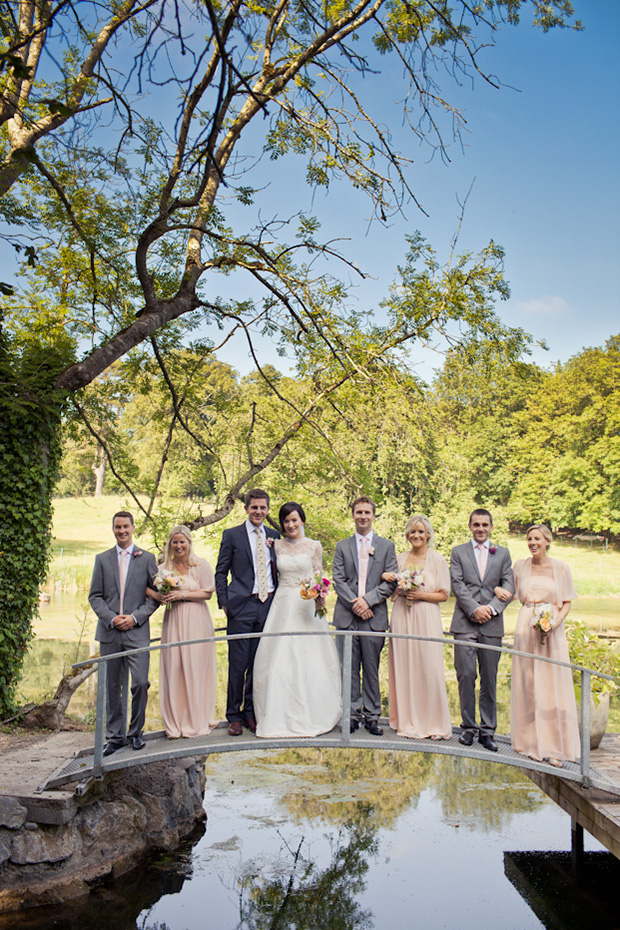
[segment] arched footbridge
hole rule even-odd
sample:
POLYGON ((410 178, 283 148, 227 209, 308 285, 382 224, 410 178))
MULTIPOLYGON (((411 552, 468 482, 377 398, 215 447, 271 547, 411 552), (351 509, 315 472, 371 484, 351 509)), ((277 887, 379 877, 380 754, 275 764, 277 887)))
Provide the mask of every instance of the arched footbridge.
MULTIPOLYGON (((578 671, 581 676, 581 756, 577 762, 564 762, 562 769, 514 752, 508 736, 496 735, 498 752, 490 752, 475 742, 470 748, 459 743, 460 728, 453 727, 452 736, 445 740, 418 739, 402 737, 390 728, 387 719, 379 721, 384 729, 383 736, 374 736, 362 728, 350 734, 350 686, 343 687, 341 725, 317 737, 258 738, 245 728, 241 736, 229 736, 227 721, 222 722, 207 735, 192 738, 168 739, 163 731, 143 734, 147 746, 139 752, 125 746, 108 757, 103 757, 105 725, 107 663, 124 657, 123 653, 90 659, 86 662, 75 664, 74 669, 96 664, 98 671, 95 744, 61 765, 40 787, 41 791, 75 782, 85 782, 123 768, 171 759, 235 751, 249 751, 295 747, 312 748, 354 748, 393 751, 434 753, 478 759, 493 764, 499 763, 551 775, 620 796, 620 784, 613 777, 592 765, 590 754, 590 698, 592 677, 611 678, 583 667, 517 651, 511 648, 472 644, 477 648, 530 657, 535 661, 548 662, 578 671)), ((457 641, 394 633, 356 633, 338 630, 324 633, 289 633, 218 636, 172 644, 155 644, 138 651, 154 652, 178 646, 264 636, 297 636, 334 635, 343 637, 342 681, 349 684, 351 675, 352 636, 381 636, 458 646, 457 641)), ((128 696, 128 671, 125 667, 124 698, 128 696)))

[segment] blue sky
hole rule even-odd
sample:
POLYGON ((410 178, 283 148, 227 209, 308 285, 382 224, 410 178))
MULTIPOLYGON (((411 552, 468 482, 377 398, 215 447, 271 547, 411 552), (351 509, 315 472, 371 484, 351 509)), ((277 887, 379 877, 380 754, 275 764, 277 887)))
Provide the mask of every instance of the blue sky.
MULTIPOLYGON (((531 9, 525 6, 519 27, 504 26, 495 45, 479 52, 482 69, 499 77, 504 86, 496 90, 481 79, 462 79, 460 86, 447 74, 437 74, 442 93, 467 119, 461 145, 450 140, 450 123, 444 119, 442 127, 450 160, 447 164, 403 127, 401 100, 406 88, 399 66, 391 57, 379 60, 383 72, 356 79, 355 88, 378 120, 386 120, 394 146, 413 160, 408 179, 427 216, 412 203, 405 204, 404 215, 391 218, 387 228, 375 222, 369 226, 370 203, 344 182, 314 193, 305 182, 303 158, 287 157, 277 162, 257 158, 266 124, 262 122, 243 143, 251 170, 244 182, 263 189, 258 199, 262 219, 286 219, 299 210, 318 216, 323 224, 320 238, 338 238, 342 252, 369 275, 363 282, 352 277, 354 296, 362 310, 377 310, 406 255, 405 235, 419 230, 443 260, 447 257, 460 212, 459 202, 470 192, 458 245, 459 251, 479 251, 492 239, 506 250, 505 274, 512 291, 511 299, 496 306, 505 323, 521 327, 549 345, 548 353, 535 348, 533 359, 544 365, 566 360, 585 346, 600 345, 620 328, 620 54, 620 2, 616 0, 573 0, 585 31, 553 30, 546 34, 530 25, 531 9)), ((209 281, 205 296, 261 297, 255 286, 237 276, 209 281)), ((218 356, 244 373, 254 368, 244 341, 231 342, 218 356)), ((422 377, 429 379, 442 360, 437 353, 414 349, 412 357, 422 377)), ((236 206, 230 210, 242 230, 256 224, 256 208, 236 206)), ((262 358, 286 370, 286 360, 278 358, 269 342, 260 339, 262 358)), ((336 276, 343 276, 343 268, 333 261, 329 269, 336 276)), ((158 107, 168 96, 164 90, 156 98, 158 107)), ((6 263, 14 266, 15 257, 10 252, 6 263)))
MULTIPOLYGON (((505 273, 513 296, 496 307, 507 324, 520 326, 549 344, 549 352, 536 349, 533 358, 545 366, 568 358, 585 346, 600 345, 620 328, 619 300, 620 278, 620 3, 603 0, 576 0, 577 15, 585 21, 585 31, 555 30, 545 34, 529 25, 528 14, 518 27, 504 27, 495 47, 484 50, 481 62, 506 85, 497 90, 478 78, 457 87, 442 75, 443 94, 463 111, 467 124, 463 149, 457 143, 449 145, 449 165, 412 141, 400 124, 396 105, 390 121, 395 144, 415 160, 409 178, 429 217, 425 217, 413 204, 406 205, 404 217, 394 219, 386 230, 377 223, 368 228, 369 206, 343 184, 312 196, 303 181, 300 165, 285 159, 278 163, 278 185, 267 189, 273 215, 287 216, 292 204, 321 216, 324 234, 351 238, 342 249, 373 277, 357 287, 357 298, 364 309, 374 308, 387 293, 406 249, 404 236, 418 228, 440 255, 445 257, 458 220, 459 204, 473 183, 459 240, 459 250, 479 250, 492 238, 506 249, 505 273)), ((386 62, 386 72, 366 79, 365 88, 386 114, 386 85, 398 96, 400 75, 386 62)), ((414 357, 426 379, 441 362, 441 356, 421 352, 414 357)), ((245 349, 233 345, 219 356, 244 371, 245 349)))

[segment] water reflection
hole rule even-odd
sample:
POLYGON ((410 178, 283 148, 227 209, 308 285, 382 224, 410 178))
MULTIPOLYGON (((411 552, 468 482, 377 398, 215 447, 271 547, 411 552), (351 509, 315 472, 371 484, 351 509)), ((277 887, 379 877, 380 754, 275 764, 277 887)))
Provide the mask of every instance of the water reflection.
POLYGON ((368 856, 377 852, 376 828, 373 808, 369 805, 360 805, 355 818, 341 826, 332 841, 329 864, 321 869, 313 859, 311 847, 302 835, 295 849, 283 840, 281 855, 282 863, 289 861, 288 874, 284 865, 281 873, 270 879, 261 875, 239 877, 236 882, 240 904, 239 926, 247 930, 273 930, 283 926, 291 930, 306 930, 311 927, 339 930, 369 930, 375 925, 370 910, 361 906, 357 898, 364 892, 369 868, 368 856))
MULTIPOLYGON (((263 930, 281 928, 296 930, 390 930, 404 928, 476 930, 502 925, 502 930, 523 930, 564 925, 544 922, 503 868, 506 849, 546 851, 569 848, 571 820, 519 772, 503 766, 441 756, 408 756, 376 750, 290 750, 280 752, 230 753, 208 759, 205 805, 208 816, 206 833, 176 854, 153 858, 149 866, 100 887, 91 900, 71 908, 31 911, 26 922, 0 922, 0 930, 49 930, 53 927, 69 930, 165 930, 263 930)), ((617 907, 597 913, 598 926, 613 928, 617 907)), ((587 850, 601 850, 600 845, 586 835, 587 850)))
POLYGON ((620 862, 608 853, 592 852, 585 854, 577 874, 573 868, 570 854, 555 852, 506 852, 504 859, 506 876, 519 892, 539 919, 542 926, 551 930, 582 930, 586 927, 599 927, 608 930, 620 930, 620 919, 617 915, 617 891, 620 881, 620 862))
POLYGON ((201 823, 173 854, 157 857, 126 874, 115 881, 104 882, 88 896, 78 900, 73 904, 34 908, 15 913, 0 915, 0 930, 139 930, 154 929, 165 930, 167 925, 150 923, 147 917, 155 903, 163 897, 178 895, 182 890, 185 881, 191 878, 193 871, 192 851, 205 832, 205 825, 201 823))

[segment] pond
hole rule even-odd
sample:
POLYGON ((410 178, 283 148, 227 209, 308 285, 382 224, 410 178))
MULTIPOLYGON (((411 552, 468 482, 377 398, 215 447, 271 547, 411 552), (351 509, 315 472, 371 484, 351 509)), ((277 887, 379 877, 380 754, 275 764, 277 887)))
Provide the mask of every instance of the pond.
POLYGON ((594 887, 592 873, 586 873, 583 888, 571 873, 566 851, 570 845, 570 820, 521 773, 508 767, 446 757, 359 750, 290 750, 252 754, 230 753, 207 760, 206 824, 174 854, 156 857, 132 873, 100 886, 89 898, 70 907, 43 908, 0 918, 0 930, 206 930, 263 930, 281 928, 304 930, 389 930, 408 928, 466 930, 552 928, 617 927, 617 890, 620 863, 587 836, 585 844, 602 887, 594 887))

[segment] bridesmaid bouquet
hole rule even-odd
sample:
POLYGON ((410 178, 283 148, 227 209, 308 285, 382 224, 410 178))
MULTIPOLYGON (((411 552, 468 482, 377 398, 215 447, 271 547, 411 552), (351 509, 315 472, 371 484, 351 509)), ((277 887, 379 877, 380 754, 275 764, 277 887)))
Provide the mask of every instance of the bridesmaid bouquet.
MULTIPOLYGON (((180 587, 184 579, 174 571, 160 569, 154 579, 153 584, 156 590, 162 593, 166 594, 180 587)), ((172 604, 168 603, 164 609, 171 610, 172 604)))
POLYGON ((540 630, 541 644, 544 644, 548 636, 555 626, 555 622, 552 605, 548 603, 538 603, 534 605, 533 614, 530 623, 530 627, 540 630))
POLYGON ((404 592, 414 591, 424 587, 424 573, 422 569, 409 566, 397 575, 397 588, 404 592))
MULTIPOLYGON (((315 600, 318 598, 325 598, 329 592, 329 588, 331 583, 329 579, 324 577, 321 572, 315 572, 315 574, 301 580, 300 585, 300 595, 303 600, 315 600)), ((326 608, 316 608, 316 612, 320 618, 326 616, 326 608)))

